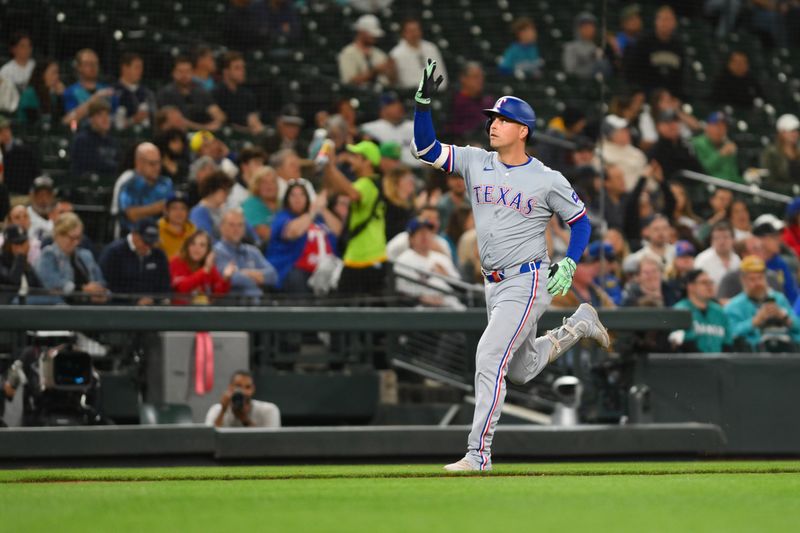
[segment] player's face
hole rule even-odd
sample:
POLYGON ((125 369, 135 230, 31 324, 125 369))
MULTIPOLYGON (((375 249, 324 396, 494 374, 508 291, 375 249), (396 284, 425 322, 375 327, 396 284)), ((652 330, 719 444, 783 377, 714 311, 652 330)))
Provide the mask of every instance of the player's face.
POLYGON ((514 144, 519 141, 523 141, 527 134, 527 126, 512 121, 502 116, 497 116, 492 119, 489 133, 490 137, 490 146, 496 149, 503 148, 514 144))

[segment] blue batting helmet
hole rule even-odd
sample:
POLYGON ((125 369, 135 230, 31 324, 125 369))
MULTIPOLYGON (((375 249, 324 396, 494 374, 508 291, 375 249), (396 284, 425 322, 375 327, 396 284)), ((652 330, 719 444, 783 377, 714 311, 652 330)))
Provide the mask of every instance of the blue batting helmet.
POLYGON ((495 103, 492 109, 484 109, 483 112, 489 119, 486 124, 486 130, 488 134, 494 116, 500 115, 510 120, 528 126, 528 139, 532 136, 535 129, 536 121, 536 116, 534 111, 530 105, 522 99, 512 96, 501 96, 495 103))

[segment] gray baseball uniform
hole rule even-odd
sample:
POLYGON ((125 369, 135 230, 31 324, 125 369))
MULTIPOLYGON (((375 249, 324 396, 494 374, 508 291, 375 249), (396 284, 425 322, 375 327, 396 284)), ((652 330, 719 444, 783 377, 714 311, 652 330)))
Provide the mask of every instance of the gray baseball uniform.
POLYGON ((473 147, 458 147, 442 144, 443 160, 447 169, 464 177, 474 217, 482 266, 487 276, 485 283, 488 323, 478 345, 476 359, 475 394, 476 402, 472 428, 468 440, 468 459, 483 469, 491 469, 491 445, 494 431, 502 409, 506 392, 505 377, 518 384, 525 383, 540 373, 551 358, 554 348, 559 354, 569 347, 566 343, 559 345, 559 329, 537 338, 537 322, 550 303, 551 297, 546 289, 548 260, 544 229, 555 212, 566 222, 571 223, 586 215, 585 207, 564 176, 531 157, 527 163, 511 167, 501 162, 497 153, 473 147))

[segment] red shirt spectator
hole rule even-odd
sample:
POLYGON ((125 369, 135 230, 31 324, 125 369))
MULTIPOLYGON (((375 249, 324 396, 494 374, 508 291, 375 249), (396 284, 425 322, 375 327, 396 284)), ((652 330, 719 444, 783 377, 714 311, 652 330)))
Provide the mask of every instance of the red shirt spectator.
POLYGON ((215 266, 215 255, 212 249, 210 236, 205 231, 197 231, 184 242, 179 253, 170 263, 170 271, 173 291, 182 294, 192 294, 191 300, 179 299, 174 300, 176 304, 208 304, 210 296, 220 296, 226 294, 230 289, 230 278, 236 270, 236 266, 232 264, 227 265, 221 274, 215 266))

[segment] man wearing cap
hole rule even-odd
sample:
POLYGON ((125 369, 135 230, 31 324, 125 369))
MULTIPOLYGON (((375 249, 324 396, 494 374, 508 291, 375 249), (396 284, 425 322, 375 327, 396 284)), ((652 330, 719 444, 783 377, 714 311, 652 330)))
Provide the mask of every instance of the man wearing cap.
POLYGON ((728 139, 727 117, 721 111, 714 111, 707 117, 704 129, 704 133, 692 139, 692 143, 697 157, 706 173, 715 177, 739 183, 742 182, 736 155, 738 149, 735 143, 728 139))
POLYGON ((765 214, 758 217, 753 223, 753 235, 761 240, 763 251, 763 258, 767 270, 774 272, 782 286, 783 293, 790 302, 796 302, 798 295, 798 289, 796 277, 786 261, 781 255, 782 234, 785 224, 772 214, 765 214))
POLYGON ((193 67, 191 59, 185 56, 179 56, 174 60, 172 74, 173 82, 161 88, 157 94, 158 107, 173 106, 178 109, 186 120, 186 127, 191 130, 205 130, 216 131, 225 123, 226 115, 214 101, 211 95, 192 79, 193 67))
POLYGON ((223 56, 221 61, 222 71, 222 80, 214 89, 212 93, 214 100, 227 117, 227 121, 236 131, 258 135, 265 129, 261 121, 255 96, 247 87, 243 86, 246 80, 246 66, 244 57, 240 52, 228 51, 223 56))
POLYGON ((401 145, 398 143, 389 141, 391 142, 383 142, 379 145, 381 158, 381 162, 379 168, 381 175, 385 176, 391 171, 400 165, 401 155, 401 145))
POLYGON ((420 304, 428 306, 463 309, 466 307, 452 293, 452 287, 440 278, 426 274, 431 273, 456 279, 460 279, 457 269, 449 257, 434 250, 433 245, 435 235, 433 225, 429 222, 421 218, 414 218, 409 223, 406 230, 409 236, 410 248, 402 253, 395 261, 394 271, 397 275, 396 282, 396 288, 398 292, 417 298, 420 304))
POLYGON ((681 309, 690 311, 692 315, 692 326, 685 330, 677 330, 671 333, 668 338, 675 349, 685 352, 718 353, 732 349, 733 340, 727 316, 721 306, 713 300, 715 292, 713 280, 701 269, 693 269, 686 275, 686 282, 687 296, 674 305, 674 309, 681 309))
POLYGON ((380 102, 380 112, 379 119, 363 124, 362 131, 377 143, 388 142, 396 142, 402 146, 401 159, 404 164, 413 168, 419 168, 421 164, 411 153, 409 149, 413 135, 413 121, 407 119, 403 103, 397 94, 393 92, 389 92, 382 95, 380 102))
POLYGON ((119 196, 119 203, 120 223, 123 230, 130 231, 133 225, 144 218, 154 219, 163 213, 166 199, 173 193, 173 185, 171 179, 161 175, 161 161, 159 149, 153 143, 145 142, 137 147, 135 153, 135 165, 133 177, 122 186, 119 196))
POLYGON ((397 70, 398 80, 397 84, 399 89, 416 89, 419 81, 419 71, 425 67, 427 58, 431 58, 437 61, 444 78, 440 88, 445 91, 447 84, 447 72, 438 47, 433 43, 423 39, 422 27, 420 21, 414 18, 409 18, 402 22, 400 33, 401 38, 399 42, 389 53, 390 57, 394 60, 397 70))
POLYGON ((800 138, 800 120, 794 114, 784 114, 777 119, 776 126, 776 137, 774 142, 765 148, 760 157, 760 167, 768 170, 768 174, 763 181, 763 185, 767 188, 781 192, 790 192, 800 180, 800 146, 798 142, 800 138))
POLYGON ((711 229, 710 246, 695 257, 695 267, 704 271, 713 282, 715 294, 724 276, 729 272, 734 272, 738 270, 740 263, 740 257, 733 251, 734 241, 733 227, 726 221, 722 221, 715 224, 711 229))
POLYGON ((677 112, 673 110, 662 110, 656 118, 656 127, 658 134, 658 140, 651 148, 648 153, 649 158, 655 160, 661 165, 664 177, 669 180, 675 178, 681 170, 688 170, 698 172, 704 172, 700 163, 681 137, 681 123, 677 112))
POLYGON ((71 149, 71 176, 77 177, 89 174, 97 174, 104 176, 116 174, 119 166, 119 151, 116 141, 110 134, 111 125, 110 104, 104 99, 98 99, 90 103, 88 107, 88 117, 89 127, 82 130, 75 136, 71 149))
POLYGON ((0 303, 10 303, 20 293, 26 293, 28 288, 42 288, 42 284, 28 259, 29 249, 29 240, 27 230, 15 224, 10 224, 5 227, 2 235, 3 241, 0 245, 0 303))
POLYGON ((734 339, 741 338, 754 350, 758 349, 765 328, 776 327, 786 328, 793 342, 800 342, 800 325, 797 318, 788 301, 784 295, 768 287, 765 274, 766 266, 763 260, 757 256, 746 256, 741 263, 741 278, 743 291, 731 299, 724 307, 725 312, 728 317, 734 339))
POLYGON ((300 154, 308 153, 308 146, 306 142, 301 139, 301 132, 305 122, 304 118, 301 116, 299 108, 293 104, 287 104, 281 110, 275 122, 275 129, 266 136, 260 143, 263 149, 269 154, 274 154, 280 150, 285 149, 291 149, 300 154))
POLYGON ((564 71, 570 75, 583 80, 592 79, 596 74, 609 72, 609 65, 602 55, 601 51, 595 42, 597 31, 597 18, 589 12, 582 12, 577 15, 574 22, 575 39, 565 44, 563 51, 562 60, 564 71))
POLYGON ((600 268, 593 281, 595 285, 599 286, 609 297, 616 306, 621 305, 623 294, 623 284, 617 273, 618 268, 616 262, 616 256, 613 247, 610 243, 601 241, 593 241, 587 249, 587 260, 591 261, 595 261, 601 264, 605 263, 605 269, 600 268), (600 275, 604 271, 604 275, 600 275))
POLYGON ((616 115, 610 115, 605 118, 602 127, 602 133, 605 139, 601 146, 602 154, 605 165, 615 165, 622 169, 625 181, 626 191, 630 192, 634 188, 640 177, 648 173, 647 157, 642 151, 633 145, 627 120, 616 115))
POLYGON ((175 191, 167 198, 164 210, 164 216, 158 220, 159 238, 159 246, 164 252, 169 260, 175 257, 179 252, 185 240, 197 230, 194 224, 188 220, 189 210, 188 198, 186 194, 179 191, 175 191))
POLYGON ((0 178, 5 184, 10 194, 15 195, 23 195, 27 194, 33 180, 39 173, 39 166, 36 158, 31 148, 18 139, 14 137, 10 121, 5 116, 0 116, 0 165, 2 169, 0 173, 0 178))
POLYGON ((55 202, 54 182, 49 176, 43 175, 33 180, 29 194, 29 201, 27 209, 31 224, 29 232, 32 236, 36 237, 42 241, 46 238, 52 236, 53 222, 51 215, 55 202))
POLYGON ((379 19, 374 14, 365 14, 358 19, 353 27, 356 33, 354 41, 342 49, 338 57, 339 72, 341 82, 345 84, 363 87, 375 82, 388 87, 396 77, 394 63, 387 54, 375 46, 376 40, 384 35, 379 19))
POLYGON ((358 294, 376 294, 384 290, 386 253, 385 204, 377 170, 380 164, 380 150, 374 142, 363 141, 355 145, 346 145, 349 163, 358 179, 351 183, 335 164, 335 158, 331 156, 325 169, 325 177, 326 183, 334 193, 343 193, 351 199, 350 216, 347 226, 344 231, 347 241, 343 256, 344 266, 339 283, 339 291, 343 293, 358 294))
POLYGON ((157 299, 168 298, 171 290, 170 273, 167 258, 163 251, 155 247, 159 240, 159 230, 157 224, 150 218, 137 220, 128 236, 112 241, 102 252, 99 263, 108 287, 112 292, 123 296, 125 302, 134 302, 138 305, 152 305, 157 299))

